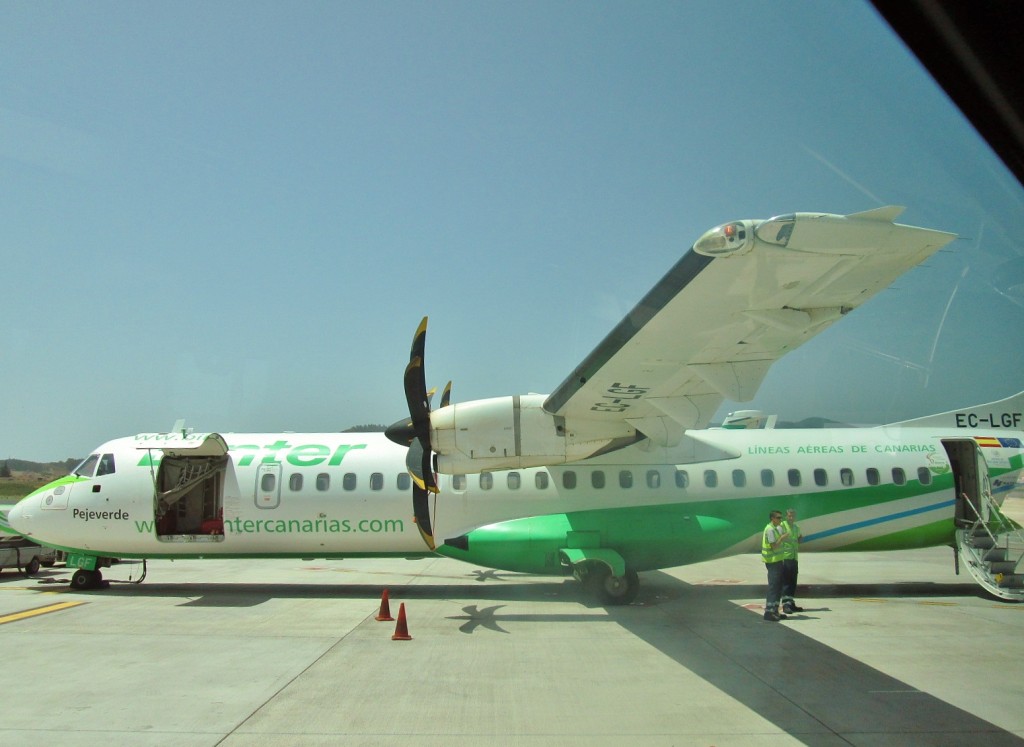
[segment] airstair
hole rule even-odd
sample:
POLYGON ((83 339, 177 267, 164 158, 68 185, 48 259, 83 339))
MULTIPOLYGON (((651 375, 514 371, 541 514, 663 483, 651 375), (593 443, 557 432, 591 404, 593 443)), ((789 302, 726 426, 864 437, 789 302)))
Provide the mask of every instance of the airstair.
POLYGON ((1024 533, 1020 525, 1004 515, 988 491, 984 491, 976 505, 974 501, 965 501, 966 513, 956 531, 956 541, 960 564, 966 567, 977 583, 994 595, 1007 600, 1024 601, 1024 533))

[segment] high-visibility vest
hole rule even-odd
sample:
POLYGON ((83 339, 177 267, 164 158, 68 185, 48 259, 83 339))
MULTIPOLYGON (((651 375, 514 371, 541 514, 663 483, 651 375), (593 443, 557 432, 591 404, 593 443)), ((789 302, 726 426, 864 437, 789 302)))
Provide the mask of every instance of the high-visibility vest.
POLYGON ((778 527, 773 526, 770 520, 762 535, 762 559, 767 564, 783 561, 783 551, 781 546, 777 549, 772 549, 772 543, 768 541, 768 535, 771 530, 776 537, 782 532, 781 525, 778 527))
POLYGON ((800 531, 797 523, 790 524, 786 519, 780 525, 781 530, 790 533, 783 541, 779 548, 782 551, 783 559, 797 559, 798 553, 798 542, 800 535, 800 531))

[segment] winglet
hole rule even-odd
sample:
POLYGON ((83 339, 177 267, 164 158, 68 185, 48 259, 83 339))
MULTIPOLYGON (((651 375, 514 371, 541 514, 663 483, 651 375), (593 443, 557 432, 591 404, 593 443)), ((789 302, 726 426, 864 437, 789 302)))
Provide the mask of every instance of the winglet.
POLYGON ((854 213, 846 216, 848 218, 862 220, 871 220, 890 223, 895 221, 896 218, 904 212, 906 208, 902 206, 891 205, 866 211, 854 213))

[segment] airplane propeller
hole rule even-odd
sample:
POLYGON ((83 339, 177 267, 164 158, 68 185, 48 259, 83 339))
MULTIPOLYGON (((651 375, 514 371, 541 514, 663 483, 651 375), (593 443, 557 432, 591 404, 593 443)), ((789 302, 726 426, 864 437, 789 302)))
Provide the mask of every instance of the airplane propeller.
MULTIPOLYGON (((404 373, 404 386, 410 416, 393 424, 386 429, 385 434, 392 442, 409 447, 406 458, 407 468, 413 480, 414 514, 419 531, 430 548, 435 549, 429 507, 429 495, 439 491, 433 466, 433 453, 430 442, 430 421, 431 403, 434 391, 426 388, 424 361, 427 317, 424 317, 414 335, 409 362, 404 373)), ((449 381, 442 394, 441 407, 447 406, 450 402, 451 384, 449 381)))

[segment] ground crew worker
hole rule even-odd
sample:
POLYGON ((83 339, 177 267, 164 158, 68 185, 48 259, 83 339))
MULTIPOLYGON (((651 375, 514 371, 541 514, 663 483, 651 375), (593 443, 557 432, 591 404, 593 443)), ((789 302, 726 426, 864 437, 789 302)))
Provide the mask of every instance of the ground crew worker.
POLYGON ((768 582, 768 588, 765 606, 764 621, 777 621, 785 619, 786 615, 780 615, 778 609, 782 592, 783 576, 783 554, 782 545, 787 535, 781 526, 782 518, 782 512, 778 510, 771 510, 769 518, 769 524, 765 527, 762 537, 762 559, 766 566, 768 582))
POLYGON ((791 614, 804 611, 802 607, 797 606, 794 599, 798 573, 798 546, 802 539, 802 533, 796 521, 796 510, 791 508, 786 511, 786 520, 781 523, 782 530, 788 534, 781 546, 783 561, 783 579, 781 599, 784 614, 791 614))

